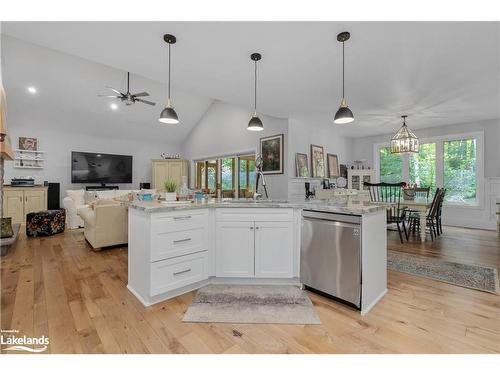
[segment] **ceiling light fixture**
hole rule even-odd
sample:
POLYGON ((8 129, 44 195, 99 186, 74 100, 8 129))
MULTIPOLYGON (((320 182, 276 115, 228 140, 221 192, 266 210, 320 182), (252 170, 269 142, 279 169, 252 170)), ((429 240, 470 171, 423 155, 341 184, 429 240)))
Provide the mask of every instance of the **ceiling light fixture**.
POLYGON ((419 149, 419 141, 415 134, 408 128, 405 122, 407 115, 402 115, 403 120, 403 124, 396 134, 392 137, 391 141, 390 152, 394 154, 418 153, 419 149))
POLYGON ((31 94, 35 94, 37 93, 37 89, 35 87, 31 86, 27 88, 27 91, 31 94))
POLYGON ((167 103, 165 107, 162 111, 159 120, 160 122, 168 124, 178 124, 179 122, 178 116, 176 112, 171 104, 171 100, 170 93, 171 95, 170 83, 171 61, 171 45, 176 43, 176 37, 170 34, 165 34, 163 38, 168 45, 168 98, 167 103))
POLYGON ((341 104, 338 110, 335 115, 334 119, 334 123, 339 124, 351 123, 354 119, 353 113, 349 108, 345 99, 345 41, 349 40, 350 36, 350 32, 343 32, 337 35, 337 40, 342 43, 342 99, 341 104))
POLYGON ((118 109, 118 105, 116 103, 112 103, 111 102, 110 107, 112 110, 116 110, 118 109))
POLYGON ((257 61, 260 61, 262 57, 260 53, 252 53, 250 57, 253 62, 254 60, 254 112, 247 126, 247 130, 252 131, 260 131, 264 130, 263 124, 257 113, 257 61))

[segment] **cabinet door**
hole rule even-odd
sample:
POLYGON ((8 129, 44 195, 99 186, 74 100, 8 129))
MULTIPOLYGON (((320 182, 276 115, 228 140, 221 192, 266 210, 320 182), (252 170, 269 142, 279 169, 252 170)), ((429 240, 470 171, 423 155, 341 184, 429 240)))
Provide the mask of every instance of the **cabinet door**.
POLYGON ((46 209, 45 191, 41 190, 24 190, 24 215, 29 214, 27 213, 41 211, 46 209))
POLYGON ((24 202, 23 204, 24 196, 22 190, 5 190, 3 193, 3 209, 4 217, 12 217, 12 223, 23 223, 25 219, 24 218, 24 202))
POLYGON ((169 173, 168 170, 169 167, 168 162, 153 162, 153 184, 152 188, 159 190, 164 191, 164 183, 168 178, 169 173))
POLYGON ((254 277, 254 222, 217 222, 216 227, 216 277, 254 277))
POLYGON ((188 176, 185 172, 184 164, 186 164, 182 161, 173 161, 169 162, 169 179, 170 179, 176 182, 177 186, 177 192, 179 192, 182 182, 182 176, 184 175, 188 176))
POLYGON ((255 276, 265 278, 289 278, 293 276, 293 222, 255 222, 255 276))

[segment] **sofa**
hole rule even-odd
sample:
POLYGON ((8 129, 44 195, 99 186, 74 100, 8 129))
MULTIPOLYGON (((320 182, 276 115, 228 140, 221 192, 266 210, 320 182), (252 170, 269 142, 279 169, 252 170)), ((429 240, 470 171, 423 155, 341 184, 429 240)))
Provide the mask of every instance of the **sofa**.
POLYGON ((131 193, 136 193, 139 191, 131 190, 113 190, 91 191, 86 191, 82 189, 77 190, 66 190, 66 196, 63 200, 63 206, 66 210, 66 224, 67 228, 72 229, 84 227, 84 221, 79 215, 78 211, 85 208, 89 208, 90 204, 100 199, 106 199, 108 200, 125 196, 131 193))
POLYGON ((111 200, 101 200, 88 207, 83 207, 78 210, 78 214, 84 220, 84 236, 91 246, 96 250, 105 247, 128 243, 128 211, 127 206, 119 202, 111 200))

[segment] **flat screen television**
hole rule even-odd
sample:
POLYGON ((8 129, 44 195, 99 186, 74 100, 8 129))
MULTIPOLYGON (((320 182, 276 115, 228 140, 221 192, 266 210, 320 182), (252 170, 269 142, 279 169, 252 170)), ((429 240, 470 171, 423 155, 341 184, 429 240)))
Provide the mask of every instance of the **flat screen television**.
POLYGON ((132 156, 124 155, 118 155, 99 153, 82 152, 72 151, 71 156, 71 179, 72 183, 98 183, 102 184, 111 183, 132 183, 132 156))

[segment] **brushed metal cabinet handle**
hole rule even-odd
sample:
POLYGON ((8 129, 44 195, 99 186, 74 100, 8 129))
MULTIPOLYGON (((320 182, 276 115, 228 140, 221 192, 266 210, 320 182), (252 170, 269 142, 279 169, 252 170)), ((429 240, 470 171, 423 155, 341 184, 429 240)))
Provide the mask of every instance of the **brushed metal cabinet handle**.
POLYGON ((250 227, 250 230, 253 230, 254 228, 255 227, 250 227))
POLYGON ((172 274, 175 276, 186 273, 191 271, 191 268, 181 271, 175 272, 172 274))
POLYGON ((173 220, 184 220, 189 219, 192 217, 190 216, 180 216, 178 217, 173 217, 173 220))
POLYGON ((185 238, 187 239, 175 240, 173 242, 174 244, 179 243, 190 241, 191 241, 191 238, 185 238))

